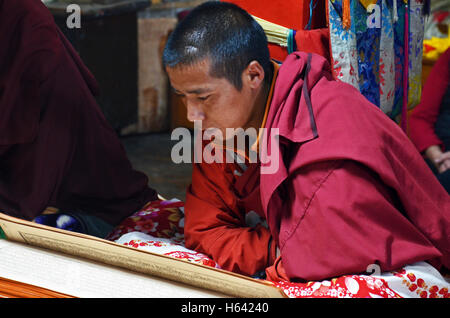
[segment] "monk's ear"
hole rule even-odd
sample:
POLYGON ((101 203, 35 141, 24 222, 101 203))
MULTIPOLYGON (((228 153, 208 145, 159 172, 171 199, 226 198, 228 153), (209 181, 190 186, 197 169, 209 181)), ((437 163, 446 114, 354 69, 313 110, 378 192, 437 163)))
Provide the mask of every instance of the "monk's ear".
POLYGON ((243 73, 243 81, 244 85, 254 89, 258 88, 262 85, 264 81, 265 75, 264 69, 258 61, 251 61, 243 73))

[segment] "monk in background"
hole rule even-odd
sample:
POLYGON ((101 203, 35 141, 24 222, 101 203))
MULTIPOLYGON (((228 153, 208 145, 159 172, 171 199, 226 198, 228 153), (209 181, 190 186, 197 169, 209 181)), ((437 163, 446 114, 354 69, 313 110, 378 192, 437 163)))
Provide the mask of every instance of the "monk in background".
POLYGON ((99 92, 96 81, 54 22, 52 15, 40 0, 0 0, 0 212, 27 220, 34 220, 49 206, 67 212, 83 225, 79 231, 98 236, 104 236, 123 219, 157 197, 156 191, 148 187, 148 179, 144 174, 134 171, 116 134, 104 117, 94 97, 99 92))

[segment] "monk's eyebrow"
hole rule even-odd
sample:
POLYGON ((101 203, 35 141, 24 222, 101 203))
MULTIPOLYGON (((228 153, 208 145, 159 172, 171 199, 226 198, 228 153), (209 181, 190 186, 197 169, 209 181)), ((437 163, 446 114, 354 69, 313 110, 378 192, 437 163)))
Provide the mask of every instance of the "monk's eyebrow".
POLYGON ((198 94, 196 95, 208 93, 212 91, 213 90, 205 88, 203 89, 199 89, 188 91, 188 93, 193 94, 198 94))
MULTIPOLYGON (((207 93, 212 92, 212 89, 204 88, 199 88, 201 89, 196 89, 187 91, 188 94, 194 94, 198 95, 207 93)), ((174 92, 179 95, 184 95, 184 94, 176 89, 174 89, 174 92)))

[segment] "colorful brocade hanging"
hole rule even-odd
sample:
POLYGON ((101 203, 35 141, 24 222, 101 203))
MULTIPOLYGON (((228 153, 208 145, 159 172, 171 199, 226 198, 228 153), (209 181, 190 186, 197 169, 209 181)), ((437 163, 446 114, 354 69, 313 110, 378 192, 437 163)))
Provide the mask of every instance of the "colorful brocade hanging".
MULTIPOLYGON (((394 118, 401 114, 405 115, 407 110, 412 108, 420 102, 421 90, 422 56, 424 28, 424 16, 423 9, 425 0, 327 0, 327 8, 333 69, 335 77, 354 86, 371 102, 382 109, 385 113, 394 118)), ((404 120, 402 126, 406 129, 404 120)))

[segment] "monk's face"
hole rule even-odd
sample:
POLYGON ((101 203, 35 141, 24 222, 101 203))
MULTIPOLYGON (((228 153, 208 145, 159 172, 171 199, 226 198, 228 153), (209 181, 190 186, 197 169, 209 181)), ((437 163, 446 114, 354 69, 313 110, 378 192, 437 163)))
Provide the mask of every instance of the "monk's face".
POLYGON ((190 121, 201 121, 203 129, 213 128, 222 130, 223 137, 225 136, 226 128, 242 128, 246 129, 250 127, 259 128, 262 118, 264 110, 265 102, 262 92, 264 88, 264 70, 257 61, 251 62, 242 75, 242 89, 238 90, 233 84, 226 79, 214 77, 210 75, 210 63, 208 58, 193 65, 170 68, 166 68, 171 84, 176 94, 181 97, 187 109, 187 119, 190 121))

